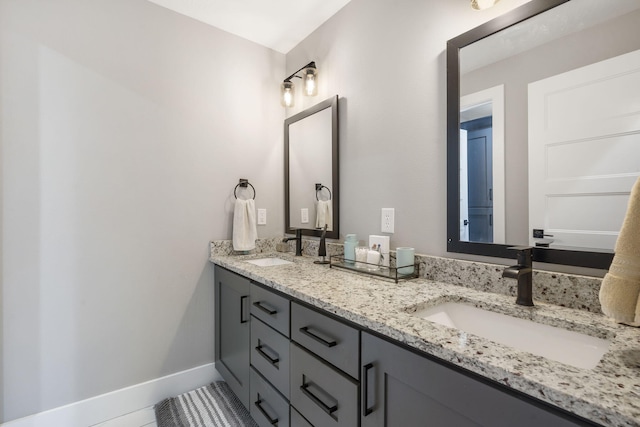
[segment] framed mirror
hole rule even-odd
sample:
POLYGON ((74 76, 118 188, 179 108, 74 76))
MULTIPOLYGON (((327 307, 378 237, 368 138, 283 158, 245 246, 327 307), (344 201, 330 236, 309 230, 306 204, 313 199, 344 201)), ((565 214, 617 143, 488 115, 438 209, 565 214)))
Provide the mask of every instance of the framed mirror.
POLYGON ((301 229, 303 235, 321 236, 324 225, 327 224, 326 238, 339 239, 339 208, 338 121, 338 96, 336 95, 285 120, 284 132, 285 152, 285 233, 294 233, 296 229, 301 229))
POLYGON ((632 88, 640 85, 640 2, 632 0, 533 0, 520 7, 449 41, 447 45, 447 97, 448 251, 505 258, 515 257, 508 247, 516 245, 534 245, 534 261, 606 269, 612 260, 615 241, 624 217, 629 193, 640 172, 640 96, 632 88))

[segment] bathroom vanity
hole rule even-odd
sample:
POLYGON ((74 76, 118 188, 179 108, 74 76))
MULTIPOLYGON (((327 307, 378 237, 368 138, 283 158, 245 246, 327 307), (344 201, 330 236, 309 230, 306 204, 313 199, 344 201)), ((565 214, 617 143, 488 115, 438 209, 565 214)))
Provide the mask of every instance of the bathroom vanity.
POLYGON ((432 420, 434 425, 541 426, 603 425, 620 426, 640 425, 640 332, 636 329, 613 324, 601 315, 538 302, 535 307, 516 306, 512 297, 424 279, 395 283, 313 264, 313 258, 277 254, 286 264, 262 266, 247 263, 250 258, 276 257, 273 253, 241 256, 212 254, 211 261, 215 263, 216 309, 216 366, 261 426, 332 426, 425 425, 425 420, 432 420), (575 330, 609 340, 608 350, 592 369, 580 368, 539 356, 426 320, 417 315, 422 309, 444 301, 457 301, 514 316, 575 330))

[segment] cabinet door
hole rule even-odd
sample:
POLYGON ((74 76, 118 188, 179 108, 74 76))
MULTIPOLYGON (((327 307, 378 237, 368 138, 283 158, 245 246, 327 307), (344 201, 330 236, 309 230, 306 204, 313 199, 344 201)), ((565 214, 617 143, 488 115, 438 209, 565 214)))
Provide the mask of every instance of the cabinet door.
POLYGON ((215 277, 215 366, 233 391, 244 405, 249 409, 250 349, 250 309, 249 302, 250 283, 248 279, 217 266, 214 271, 215 277))
POLYGON ((396 426, 459 427, 476 426, 499 427, 522 427, 591 425, 556 412, 530 399, 524 400, 478 380, 391 343, 366 333, 362 333, 362 376, 361 380, 362 408, 361 427, 396 426))

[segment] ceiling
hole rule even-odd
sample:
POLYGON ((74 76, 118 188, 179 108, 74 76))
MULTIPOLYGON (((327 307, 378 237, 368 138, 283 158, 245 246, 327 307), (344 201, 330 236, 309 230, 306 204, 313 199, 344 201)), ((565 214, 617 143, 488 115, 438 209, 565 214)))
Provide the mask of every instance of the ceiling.
POLYGON ((351 0, 148 0, 156 4, 272 49, 282 53, 288 52, 349 2, 351 0))

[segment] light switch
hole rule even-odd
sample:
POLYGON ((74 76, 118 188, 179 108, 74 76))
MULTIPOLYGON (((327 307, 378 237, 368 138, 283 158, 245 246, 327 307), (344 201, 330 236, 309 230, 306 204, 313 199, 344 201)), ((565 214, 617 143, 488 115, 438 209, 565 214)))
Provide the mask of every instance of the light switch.
POLYGON ((258 215, 257 222, 258 225, 266 225, 267 223, 267 210, 265 209, 259 208, 257 211, 258 215))
POLYGON ((301 223, 305 224, 309 223, 309 212, 308 208, 302 208, 301 211, 301 223))

